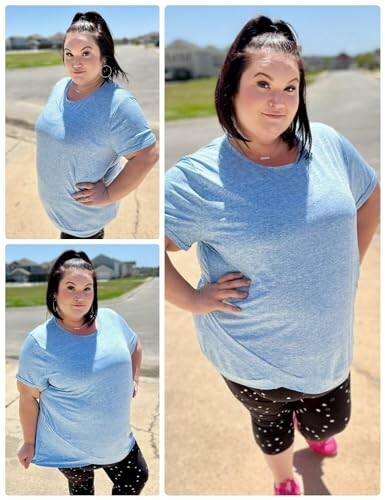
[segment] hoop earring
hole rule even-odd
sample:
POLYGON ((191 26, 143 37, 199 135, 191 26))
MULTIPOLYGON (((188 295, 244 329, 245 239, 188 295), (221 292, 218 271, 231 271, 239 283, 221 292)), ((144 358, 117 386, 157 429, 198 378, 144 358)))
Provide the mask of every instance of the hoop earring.
POLYGON ((112 74, 112 67, 106 64, 102 66, 101 76, 106 79, 110 78, 112 74), (104 74, 107 73, 109 74, 104 74))

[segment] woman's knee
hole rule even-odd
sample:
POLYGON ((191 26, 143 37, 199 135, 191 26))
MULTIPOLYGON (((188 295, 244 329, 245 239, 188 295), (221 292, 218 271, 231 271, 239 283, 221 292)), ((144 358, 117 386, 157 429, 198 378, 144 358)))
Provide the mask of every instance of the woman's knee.
POLYGON ((328 421, 320 420, 322 421, 307 419, 303 420, 301 416, 297 416, 298 424, 298 428, 299 432, 303 435, 306 440, 322 441, 340 433, 345 430, 349 422, 350 418, 350 413, 349 415, 329 419, 328 421))

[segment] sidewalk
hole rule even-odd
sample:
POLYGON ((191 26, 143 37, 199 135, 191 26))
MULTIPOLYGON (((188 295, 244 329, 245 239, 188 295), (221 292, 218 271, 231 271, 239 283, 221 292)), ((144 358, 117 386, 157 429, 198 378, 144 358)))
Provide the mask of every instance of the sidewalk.
MULTIPOLYGON (((55 469, 40 467, 31 465, 27 471, 20 465, 16 456, 22 435, 18 415, 18 395, 15 376, 17 369, 17 360, 7 360, 6 367, 6 452, 5 473, 6 495, 34 495, 38 496, 45 495, 68 495, 67 484, 65 479, 60 472, 55 469)), ((159 386, 158 379, 141 377, 138 395, 132 402, 131 415, 132 429, 149 467, 149 479, 143 491, 142 495, 159 495, 159 386)), ((111 495, 111 482, 103 470, 97 470, 95 474, 95 489, 96 495, 111 495)))
MULTIPOLYGON (((8 238, 38 239, 59 239, 59 232, 49 219, 44 210, 38 195, 36 173, 35 158, 36 146, 35 142, 34 125, 36 118, 41 109, 37 105, 26 104, 23 115, 20 109, 15 108, 11 116, 7 113, 6 138, 6 234, 8 238)), ((159 230, 159 168, 158 163, 148 175, 140 186, 121 201, 118 216, 105 228, 105 239, 153 239, 158 238, 159 230)), ((158 134, 158 123, 151 124, 156 135, 158 134)))
MULTIPOLYGON (((271 475, 254 441, 249 417, 246 411, 230 393, 221 378, 201 354, 190 314, 167 304, 166 310, 165 385, 165 488, 168 495, 272 495, 271 475)), ((380 380, 379 297, 380 278, 379 273, 380 245, 376 235, 362 265, 360 283, 356 307, 355 330, 355 353, 352 371, 352 418, 348 427, 338 438, 340 449, 337 457, 324 459, 310 451, 301 435, 296 436, 295 453, 295 468, 303 480, 305 495, 378 495, 380 491, 380 445, 379 436, 380 414, 380 380)), ((180 252, 172 255, 173 261, 190 283, 196 284, 198 277, 198 269, 194 258, 195 248, 187 254, 180 252)))

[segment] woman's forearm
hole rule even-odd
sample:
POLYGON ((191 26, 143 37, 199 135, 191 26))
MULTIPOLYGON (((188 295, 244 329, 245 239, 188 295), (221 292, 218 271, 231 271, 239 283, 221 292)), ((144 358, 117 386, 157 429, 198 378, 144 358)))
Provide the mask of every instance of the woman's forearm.
POLYGON ((23 433, 24 443, 28 444, 35 445, 37 423, 39 412, 39 404, 37 400, 31 396, 20 395, 19 406, 19 413, 20 421, 23 433))
POLYGON ((194 313, 194 302, 196 291, 181 275, 176 269, 172 263, 166 251, 165 256, 165 292, 166 300, 178 307, 194 313))
POLYGON ((134 351, 132 354, 131 358, 132 362, 132 366, 133 380, 137 383, 138 383, 140 374, 140 370, 142 359, 142 348, 140 342, 138 341, 134 351))
POLYGON ((158 160, 158 150, 156 144, 145 150, 138 152, 136 156, 126 162, 121 172, 107 188, 108 196, 110 203, 118 201, 138 187, 153 167, 158 160))
POLYGON ((370 197, 358 211, 357 216, 357 232, 360 261, 362 262, 364 256, 369 246, 378 225, 380 208, 380 190, 378 184, 370 197))

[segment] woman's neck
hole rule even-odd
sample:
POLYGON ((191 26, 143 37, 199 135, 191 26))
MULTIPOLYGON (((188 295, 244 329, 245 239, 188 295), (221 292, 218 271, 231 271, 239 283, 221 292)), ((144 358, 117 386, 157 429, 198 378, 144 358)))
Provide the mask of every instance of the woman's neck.
POLYGON ((72 320, 68 318, 64 318, 62 319, 58 319, 59 324, 66 330, 77 335, 86 335, 90 333, 95 330, 94 321, 91 325, 83 319, 79 320, 72 320))
POLYGON ((70 88, 71 92, 70 96, 71 100, 79 100, 84 98, 96 91, 103 84, 105 80, 101 78, 88 84, 83 85, 79 85, 72 81, 70 88))
POLYGON ((283 141, 281 137, 279 137, 270 143, 259 143, 254 140, 246 143, 238 139, 230 138, 230 141, 237 150, 254 163, 270 166, 277 166, 294 162, 297 157, 297 147, 289 148, 289 145, 283 141))

